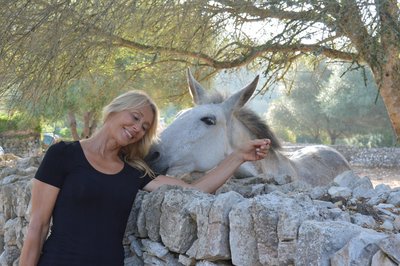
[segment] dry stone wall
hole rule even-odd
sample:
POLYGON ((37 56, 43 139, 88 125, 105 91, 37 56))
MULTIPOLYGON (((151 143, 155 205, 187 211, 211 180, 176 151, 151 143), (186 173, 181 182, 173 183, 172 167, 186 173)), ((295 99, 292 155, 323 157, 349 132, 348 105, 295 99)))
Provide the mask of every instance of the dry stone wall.
POLYGON ((21 134, 9 132, 8 134, 0 134, 0 145, 4 150, 5 153, 9 153, 21 157, 25 157, 34 156, 41 153, 40 144, 40 135, 36 133, 21 134))
MULTIPOLYGON (((327 186, 313 188, 303 183, 295 182, 279 185, 272 180, 267 181, 261 177, 241 179, 233 179, 222 186, 215 195, 206 194, 195 190, 169 186, 165 186, 151 193, 141 191, 136 198, 127 227, 124 243, 126 254, 125 265, 238 265, 242 266, 275 265, 398 265, 400 261, 400 188, 392 188, 386 185, 379 185, 374 188, 369 178, 357 176, 351 170, 336 177, 334 181, 327 186)), ((0 172, 0 266, 18 265, 18 260, 29 219, 31 181, 40 162, 40 156, 15 159, 8 167, 3 167, 0 172)))

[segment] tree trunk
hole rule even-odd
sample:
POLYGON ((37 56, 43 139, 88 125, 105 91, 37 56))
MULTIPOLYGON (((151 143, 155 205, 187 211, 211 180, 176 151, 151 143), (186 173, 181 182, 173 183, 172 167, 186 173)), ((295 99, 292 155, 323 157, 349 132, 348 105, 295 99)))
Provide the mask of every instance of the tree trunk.
POLYGON ((400 81, 399 64, 392 66, 389 65, 390 63, 384 65, 383 74, 375 70, 374 73, 378 87, 380 88, 380 94, 384 102, 392 125, 394 133, 396 136, 396 142, 400 144, 400 81))
POLYGON ((92 120, 89 130, 90 129, 89 133, 91 137, 92 134, 93 136, 93 134, 97 128, 97 125, 98 121, 96 117, 93 117, 92 120))
POLYGON ((86 138, 90 137, 90 125, 91 119, 93 115, 93 113, 89 111, 84 113, 83 118, 84 125, 83 130, 81 136, 81 138, 86 138))
POLYGON ((77 131, 77 124, 75 114, 73 111, 69 111, 68 113, 69 127, 70 125, 71 134, 73 138, 73 140, 78 140, 80 139, 79 135, 77 131))
POLYGON ((384 1, 379 7, 379 11, 381 26, 381 42, 383 55, 376 58, 377 64, 374 62, 369 62, 375 77, 376 82, 385 105, 395 134, 397 138, 396 142, 400 145, 400 56, 400 39, 395 22, 398 15, 399 9, 395 1, 384 1))
POLYGON ((330 145, 335 145, 337 137, 334 133, 333 135, 330 135, 330 145))
POLYGON ((85 112, 83 116, 84 126, 83 130, 81 134, 81 138, 89 138, 95 131, 97 127, 97 123, 98 123, 95 112, 91 111, 87 112, 85 112))
POLYGON ((361 19, 362 15, 357 6, 356 1, 349 1, 343 10, 341 22, 340 26, 356 48, 360 53, 361 58, 368 64, 372 71, 378 88, 387 110, 396 139, 396 143, 400 144, 400 60, 399 56, 400 52, 400 38, 398 32, 398 26, 396 23, 398 15, 399 9, 395 0, 389 0, 387 1, 380 1, 377 10, 380 19, 379 34, 380 38, 370 36, 367 29, 361 19))

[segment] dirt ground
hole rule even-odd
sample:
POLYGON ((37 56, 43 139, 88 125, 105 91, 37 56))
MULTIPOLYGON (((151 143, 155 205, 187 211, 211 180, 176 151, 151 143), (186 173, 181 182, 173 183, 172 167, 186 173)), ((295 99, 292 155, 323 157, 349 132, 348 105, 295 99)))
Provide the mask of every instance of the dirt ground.
POLYGON ((385 184, 389 185, 392 189, 396 187, 400 187, 400 168, 368 168, 356 166, 352 166, 353 171, 361 177, 365 176, 369 177, 374 186, 374 187, 379 184, 385 184))

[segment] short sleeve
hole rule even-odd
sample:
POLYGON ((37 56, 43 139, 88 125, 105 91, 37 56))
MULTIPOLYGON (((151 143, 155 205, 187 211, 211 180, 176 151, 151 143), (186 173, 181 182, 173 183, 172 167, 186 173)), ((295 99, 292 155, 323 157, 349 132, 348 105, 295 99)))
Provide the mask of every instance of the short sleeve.
POLYGON ((66 142, 60 142, 50 146, 45 154, 43 159, 36 173, 34 178, 50 185, 54 186, 58 188, 62 188, 64 182, 65 176, 65 172, 62 161, 65 160, 64 155, 66 146, 66 142))
POLYGON ((153 178, 152 178, 148 175, 146 175, 142 177, 141 180, 141 184, 140 189, 143 189, 147 184, 153 180, 153 178))

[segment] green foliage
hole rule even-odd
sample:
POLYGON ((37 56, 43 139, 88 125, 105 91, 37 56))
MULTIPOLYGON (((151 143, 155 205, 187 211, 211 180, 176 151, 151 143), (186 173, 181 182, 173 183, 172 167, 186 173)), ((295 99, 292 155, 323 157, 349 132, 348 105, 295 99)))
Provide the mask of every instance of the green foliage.
POLYGON ((292 143, 294 143, 298 142, 296 134, 291 130, 287 128, 280 127, 276 127, 274 131, 277 136, 284 141, 292 143))
MULTIPOLYGON (((252 64, 262 66, 267 80, 261 90, 265 92, 272 82, 285 80, 285 75, 297 58, 308 56, 318 59, 321 55, 334 59, 349 61, 359 60, 371 66, 376 76, 385 79, 377 83, 394 87, 389 89, 383 86, 390 115, 395 118, 397 101, 393 104, 391 99, 398 99, 399 40, 397 19, 386 18, 399 13, 399 5, 395 0, 377 1, 250 1, 246 0, 224 1, 99 0, 93 1, 20 1, 0 0, 0 78, 0 98, 4 96, 13 104, 14 110, 28 109, 33 115, 60 117, 65 113, 65 105, 79 113, 99 112, 101 103, 119 91, 127 90, 126 84, 134 84, 135 88, 141 87, 154 96, 161 106, 167 105, 167 99, 184 105, 189 101, 186 91, 178 80, 184 81, 183 69, 187 67, 202 68, 211 71, 234 68, 252 64), (82 88, 91 88, 87 93, 82 88)), ((400 121, 392 121, 395 128, 400 121)))
POLYGON ((216 33, 225 29, 210 26, 214 15, 202 12, 203 3, 191 3, 190 8, 177 1, 134 1, 130 0, 68 1, 57 3, 46 1, 30 1, 25 3, 2 1, 0 21, 4 34, 0 34, 0 76, 0 93, 16 104, 14 110, 23 106, 36 113, 60 117, 63 113, 62 106, 82 106, 79 100, 83 100, 87 110, 96 110, 115 95, 132 88, 142 88, 153 93, 158 99, 163 99, 167 96, 182 98, 183 86, 175 86, 177 79, 184 81, 184 71, 189 62, 185 57, 178 59, 174 49, 185 50, 193 49, 197 52, 210 52, 216 39, 216 33), (53 109, 50 114, 46 113, 49 108, 42 108, 45 104, 53 109), (165 52, 152 47, 165 47, 165 52), (73 94, 76 99, 65 99, 73 94), (143 79, 150 85, 144 85, 143 79))
POLYGON ((11 130, 17 130, 17 121, 5 115, 0 115, 0 133, 3 132, 11 130))
MULTIPOLYGON (((101 114, 102 108, 118 95, 128 90, 137 89, 143 90, 153 97, 160 108, 169 107, 171 97, 176 106, 183 105, 188 105, 191 101, 186 89, 185 68, 178 64, 172 64, 156 65, 151 68, 147 68, 142 71, 131 73, 130 68, 136 66, 139 59, 135 58, 133 53, 125 52, 115 57, 113 62, 104 63, 104 72, 98 72, 70 82, 62 97, 41 98, 36 101, 18 101, 18 98, 12 98, 8 99, 8 103, 13 104, 12 109, 17 110, 25 110, 29 113, 31 117, 42 117, 43 123, 51 126, 56 122, 66 120, 68 113, 72 113, 76 116, 78 125, 78 131, 82 130, 82 116, 87 112, 93 112, 92 121, 101 119, 101 114), (184 89, 186 93, 180 92, 184 89)), ((71 132, 64 132, 64 137, 71 138, 71 132)), ((53 132, 53 130, 45 129, 44 132, 53 132)))
POLYGON ((0 133, 10 131, 31 131, 39 133, 41 132, 41 128, 40 123, 37 119, 33 119, 29 116, 25 115, 26 114, 16 112, 11 115, 0 113, 0 133))
POLYGON ((71 132, 66 121, 62 120, 43 120, 41 121, 42 129, 41 133, 53 133, 59 135, 61 139, 66 140, 72 140, 71 132))
MULTIPOLYGON (((318 59, 321 55, 342 60, 362 60, 373 68, 376 76, 388 79, 378 84, 394 84, 387 94, 385 101, 390 104, 390 97, 398 99, 396 74, 399 64, 398 56, 399 46, 397 27, 391 27, 392 20, 380 18, 381 14, 399 14, 394 0, 373 3, 368 1, 324 1, 278 1, 162 1, 158 0, 36 1, 17 1, 1 0, 0 25, 2 29, 0 36, 0 97, 8 99, 13 110, 26 111, 33 117, 45 117, 55 120, 63 118, 67 112, 73 112, 77 115, 92 113, 94 119, 99 119, 101 107, 116 95, 132 88, 146 90, 162 108, 171 101, 185 107, 191 102, 186 89, 184 71, 186 67, 205 69, 209 72, 252 64, 262 66, 267 81, 261 90, 265 91, 269 84, 286 79, 285 75, 296 60, 304 55, 318 59), (387 67, 393 67, 394 72, 386 76, 387 67), (392 45, 391 49, 385 49, 384 43, 392 45)), ((291 119, 297 129, 322 141, 328 134, 331 141, 348 133, 347 126, 356 124, 365 128, 366 119, 352 119, 345 113, 339 117, 340 109, 334 110, 334 103, 326 100, 332 99, 330 91, 315 100, 313 94, 305 93, 302 102, 310 99, 311 111, 303 106, 304 115, 310 123, 299 117, 291 119), (325 118, 318 117, 317 113, 325 113, 325 118)), ((302 90, 316 90, 315 84, 307 89, 307 74, 297 80, 303 82, 302 90)), ((388 111, 394 116, 396 108, 388 104, 388 111)), ((292 113, 294 106, 288 106, 288 110, 292 113)), ((397 126, 399 121, 391 121, 397 126)), ((339 103, 347 102, 344 98, 339 103)), ((303 108, 300 104, 295 109, 303 108)))
POLYGON ((383 134, 370 134, 366 135, 355 135, 338 141, 337 144, 342 144, 347 145, 364 147, 368 148, 379 147, 390 146, 392 145, 391 140, 392 136, 383 134))
POLYGON ((62 139, 72 139, 71 133, 68 127, 62 127, 64 128, 60 128, 58 132, 58 133, 62 139))
MULTIPOLYGON (((103 5, 96 6, 92 2, 74 3, 63 3, 52 11, 61 13, 67 9, 72 12, 71 17, 65 18, 60 17, 60 21, 67 22, 58 27, 47 20, 43 21, 45 27, 40 27, 28 36, 36 39, 44 44, 30 47, 25 46, 24 40, 19 40, 24 45, 22 50, 14 51, 9 46, 10 52, 17 54, 27 48, 30 52, 23 55, 28 62, 36 62, 23 67, 29 67, 36 82, 30 83, 22 75, 23 81, 19 83, 14 92, 3 96, 9 110, 24 110, 33 117, 40 117, 44 120, 52 122, 60 120, 65 120, 68 113, 74 114, 79 124, 83 123, 81 117, 89 112, 92 114, 91 122, 101 119, 101 109, 116 96, 128 90, 137 89, 143 90, 150 94, 161 108, 168 105, 171 101, 178 105, 188 105, 191 101, 186 89, 185 71, 187 66, 185 62, 163 60, 158 62, 158 53, 148 53, 124 47, 116 47, 110 42, 104 42, 100 36, 104 36, 105 32, 117 30, 111 26, 118 27, 118 33, 147 43, 150 39, 168 43, 172 40, 176 41, 191 30, 194 23, 189 16, 184 17, 185 23, 179 24, 180 30, 176 28, 177 24, 172 21, 166 25, 164 20, 160 20, 160 16, 147 17, 150 13, 140 11, 146 7, 146 1, 136 4, 126 1, 134 9, 129 9, 121 2, 103 1, 103 5), (42 60, 37 56, 45 51, 54 51, 54 56, 42 60), (92 22, 85 26, 85 22, 91 21, 97 16, 96 29, 91 29, 92 22), (74 64, 69 72, 64 69, 69 63, 74 64), (157 20, 164 25, 158 25, 157 32, 153 26, 157 24, 157 20), (52 73, 56 69, 61 73, 52 73), (174 29, 177 34, 170 34, 174 29), (47 72, 49 76, 41 75, 47 72), (51 72, 47 67, 53 68, 51 72)), ((35 3, 29 3, 24 13, 29 14, 31 8, 37 8, 35 3)), ((0 64, 0 72, 12 68, 13 64, 7 66, 0 64)), ((158 13, 170 16, 175 12, 171 7, 168 12, 158 13)), ((8 77, 13 83, 16 79, 12 72, 8 77)), ((208 47, 206 39, 197 43, 208 47)), ((0 81, 0 93, 2 88, 9 85, 0 81)), ((150 12, 157 12, 155 8, 150 12)), ((200 16, 197 12, 194 16, 200 16)), ((18 9, 23 7, 14 6, 18 9)))
POLYGON ((348 66, 319 64, 316 68, 312 69, 304 65, 301 67, 302 71, 292 73, 294 82, 292 89, 288 95, 274 102, 268 116, 274 125, 296 133, 296 142, 335 144, 338 139, 343 143, 366 146, 387 145, 393 137, 390 124, 384 104, 379 96, 370 71, 366 69, 347 71, 348 66))
POLYGON ((305 71, 305 65, 301 71, 291 73, 293 74, 294 84, 290 91, 286 93, 287 96, 281 98, 273 103, 268 114, 270 122, 275 126, 287 128, 296 133, 296 138, 297 142, 315 142, 319 143, 323 142, 322 135, 322 130, 327 120, 318 102, 317 98, 319 89, 320 89, 318 72, 305 71))

